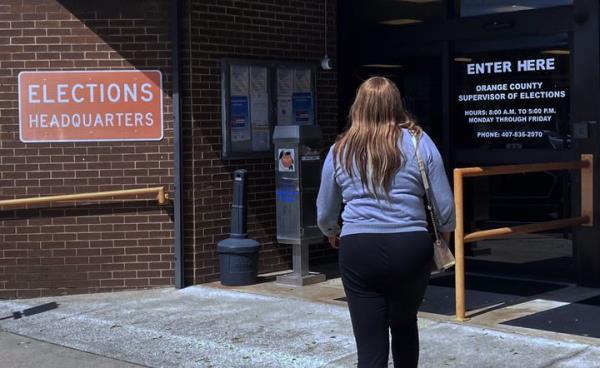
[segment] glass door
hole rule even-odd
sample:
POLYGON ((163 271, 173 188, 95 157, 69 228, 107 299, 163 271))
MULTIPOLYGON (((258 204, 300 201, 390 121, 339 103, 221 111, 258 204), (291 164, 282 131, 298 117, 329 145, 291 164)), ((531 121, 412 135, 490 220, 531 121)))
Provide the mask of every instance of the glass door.
MULTIPOLYGON (((370 75, 386 75, 395 80, 403 93, 407 106, 440 147, 449 169, 455 167, 566 161, 577 159, 580 153, 600 152, 597 102, 600 91, 598 62, 600 3, 578 0, 395 0, 347 0, 339 3, 338 89, 340 125, 345 125, 347 112, 358 84, 370 75)), ((537 175, 518 175, 466 181, 465 204, 467 231, 500 225, 519 224, 567 217, 578 212, 579 194, 576 177, 565 173, 544 173, 537 175)), ((498 256, 499 272, 507 275, 526 274, 534 269, 535 277, 548 278, 558 275, 565 279, 574 278, 573 253, 577 259, 578 282, 600 284, 600 273, 595 260, 600 260, 599 229, 577 229, 573 237, 570 232, 543 234, 554 239, 554 247, 543 249, 546 239, 528 238, 503 248, 498 246, 489 254, 498 256), (515 249, 519 243, 524 249, 515 249), (577 244, 571 245, 572 236, 577 244)), ((472 252, 483 261, 487 246, 481 245, 472 252)))

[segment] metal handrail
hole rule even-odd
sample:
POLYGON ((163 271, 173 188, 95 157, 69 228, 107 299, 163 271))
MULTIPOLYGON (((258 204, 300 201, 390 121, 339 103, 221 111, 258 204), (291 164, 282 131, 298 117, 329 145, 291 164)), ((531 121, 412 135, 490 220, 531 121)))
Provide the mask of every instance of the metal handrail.
POLYGON ((455 169, 455 172, 459 171, 463 177, 491 176, 498 175, 515 174, 539 172, 567 170, 572 170, 586 168, 589 166, 589 162, 583 160, 580 161, 548 163, 530 164, 506 165, 487 167, 479 167, 459 168, 455 169))
POLYGON ((25 205, 46 204, 57 202, 69 202, 83 200, 94 200, 98 199, 118 197, 139 195, 151 193, 156 193, 158 202, 160 205, 165 204, 168 198, 168 194, 165 191, 164 187, 154 187, 150 188, 146 188, 122 190, 98 192, 83 193, 64 195, 46 196, 4 200, 0 200, 0 207, 25 205))
POLYGON ((542 222, 512 227, 506 227, 486 230, 473 232, 465 235, 464 240, 465 243, 478 241, 488 239, 498 238, 516 234, 532 233, 549 230, 580 225, 588 223, 590 220, 588 216, 583 216, 581 217, 577 217, 565 219, 542 222))
POLYGON ((456 214, 455 245, 455 257, 456 261, 455 270, 456 314, 456 320, 465 321, 465 284, 464 243, 502 237, 514 234, 531 233, 580 225, 587 226, 592 226, 593 222, 593 155, 583 154, 580 161, 556 163, 547 163, 516 165, 506 165, 491 167, 474 167, 454 169, 454 195, 456 214), (581 170, 581 215, 577 217, 510 227, 499 228, 473 232, 468 234, 464 234, 464 219, 463 178, 470 177, 515 174, 551 171, 558 171, 561 170, 581 170))

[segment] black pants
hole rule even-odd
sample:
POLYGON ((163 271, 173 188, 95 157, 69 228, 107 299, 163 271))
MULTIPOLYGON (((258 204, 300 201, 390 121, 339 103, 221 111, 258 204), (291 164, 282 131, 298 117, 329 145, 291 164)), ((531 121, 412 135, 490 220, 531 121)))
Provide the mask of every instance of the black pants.
POLYGON ((389 333, 391 330, 393 359, 395 368, 408 367, 418 367, 419 341, 417 325, 417 311, 421 303, 429 280, 433 251, 432 241, 428 232, 406 232, 389 234, 377 233, 354 234, 341 237, 339 260, 342 280, 347 297, 358 353, 358 368, 387 367, 389 352, 389 333))

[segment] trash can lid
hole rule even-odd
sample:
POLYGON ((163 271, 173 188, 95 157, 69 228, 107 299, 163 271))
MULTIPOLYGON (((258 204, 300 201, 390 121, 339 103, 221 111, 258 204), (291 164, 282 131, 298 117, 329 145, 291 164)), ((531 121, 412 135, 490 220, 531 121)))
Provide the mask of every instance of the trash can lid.
POLYGON ((221 241, 217 244, 217 249, 219 253, 251 253, 258 252, 260 247, 260 243, 252 239, 242 239, 228 238, 221 241))

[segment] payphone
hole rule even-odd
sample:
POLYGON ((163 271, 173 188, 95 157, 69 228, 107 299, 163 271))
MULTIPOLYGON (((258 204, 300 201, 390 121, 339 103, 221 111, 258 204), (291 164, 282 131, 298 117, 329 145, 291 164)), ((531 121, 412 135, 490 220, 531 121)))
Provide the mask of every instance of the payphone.
POLYGON ((308 271, 309 255, 309 244, 322 241, 323 237, 317 225, 316 206, 316 200, 320 184, 321 168, 321 160, 320 153, 322 146, 322 140, 320 128, 316 125, 279 125, 274 128, 273 139, 275 156, 277 239, 279 243, 293 245, 293 272, 278 277, 276 282, 300 286, 325 281, 325 275, 308 271))

